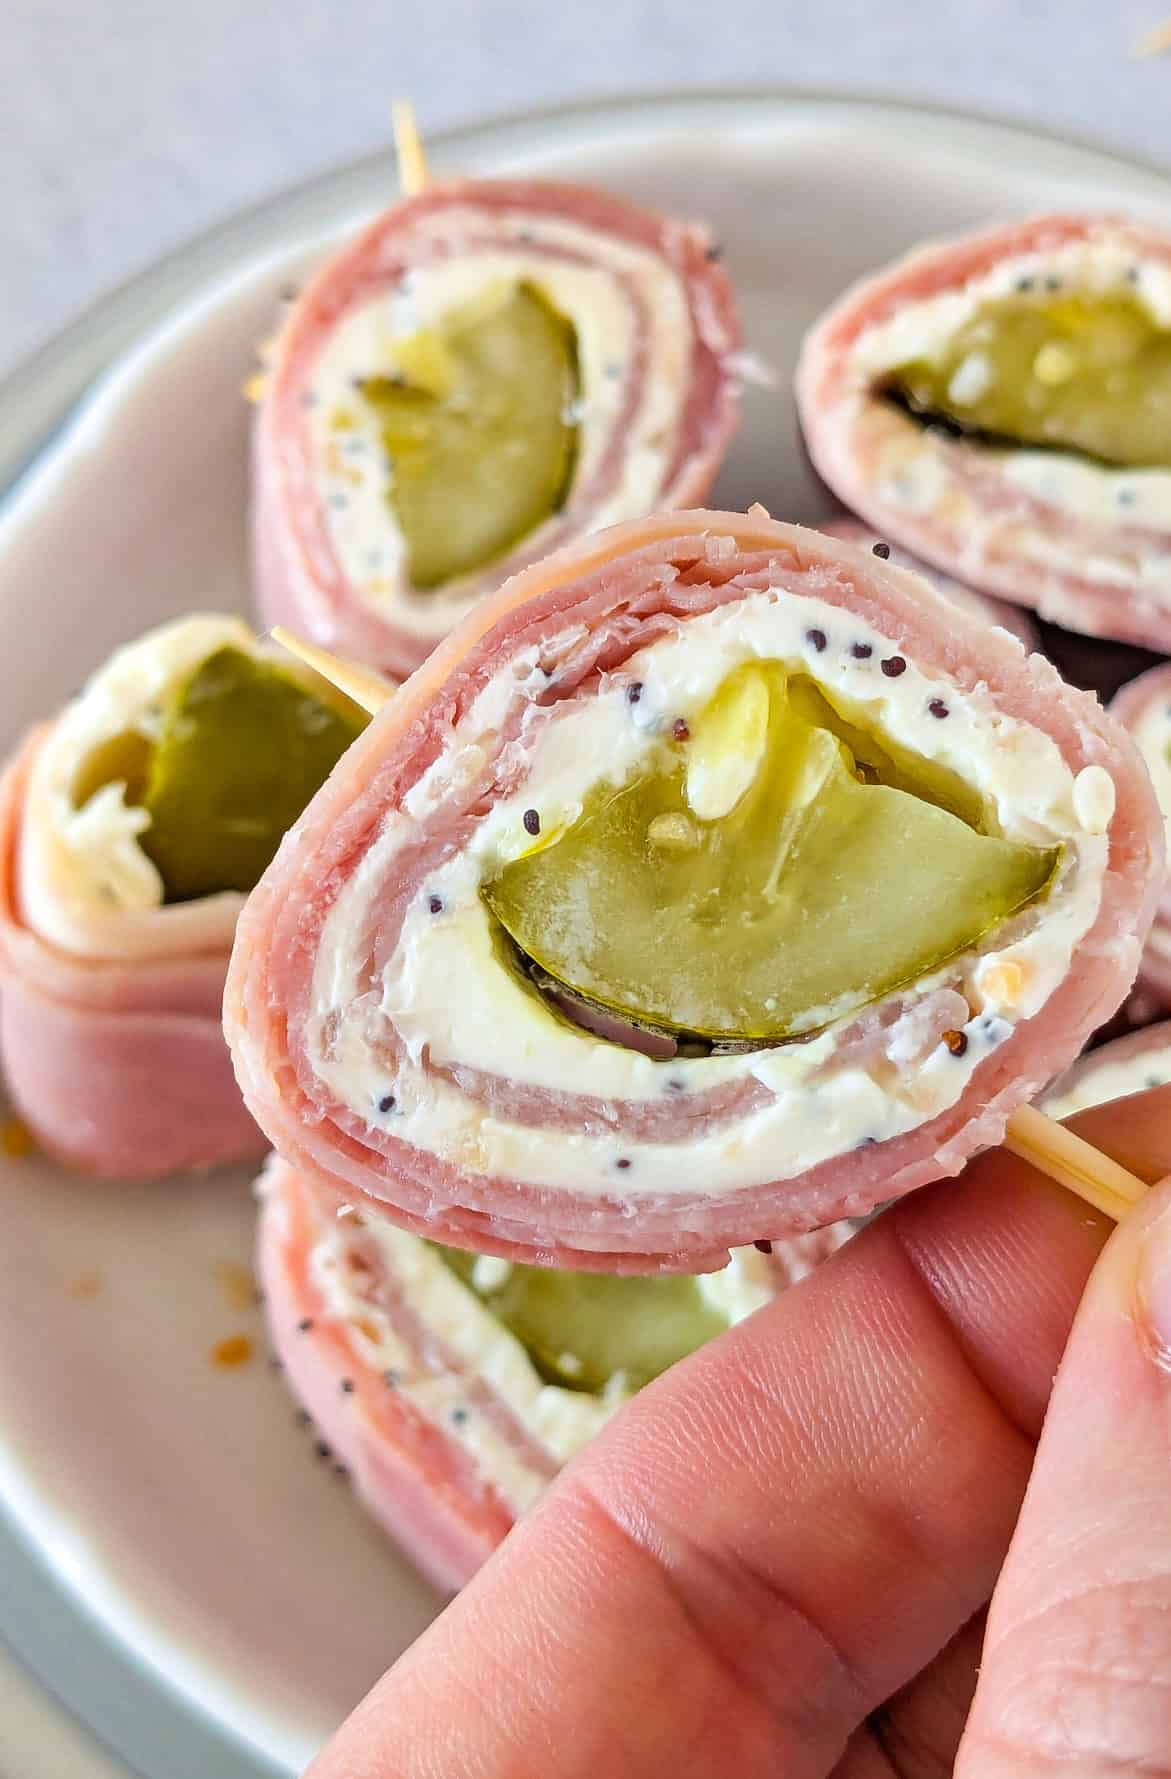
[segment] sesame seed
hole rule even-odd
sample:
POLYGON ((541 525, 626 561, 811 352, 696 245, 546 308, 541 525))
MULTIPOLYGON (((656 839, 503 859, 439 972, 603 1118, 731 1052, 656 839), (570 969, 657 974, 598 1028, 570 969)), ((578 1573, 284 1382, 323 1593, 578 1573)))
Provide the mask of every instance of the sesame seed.
POLYGON ((297 1327, 300 1332, 308 1332, 312 1330, 314 1325, 313 1317, 305 1316, 298 1321, 297 1327))
POLYGON ((904 658, 899 655, 895 655, 882 660, 881 665, 882 672, 888 677, 897 678, 905 672, 907 664, 904 658))
POLYGON ((928 705, 929 712, 936 718, 940 720, 947 718, 950 714, 948 705, 940 698, 934 698, 928 705))
POLYGON ((311 1423, 311 1416, 305 1409, 301 1408, 296 1411, 296 1422, 302 1427, 308 1427, 311 1423))
POLYGON ((354 1380, 350 1378, 346 1377, 340 1380, 340 1390, 342 1394, 353 1394, 355 1387, 354 1380))
POLYGON ((1120 506, 1129 507, 1135 504, 1136 497, 1135 490, 1128 488, 1124 488, 1117 491, 1117 502, 1120 506))
POLYGON ((636 682, 627 687, 627 700, 632 705, 638 704, 641 699, 644 687, 642 682, 636 682))
POLYGON ((341 1463, 335 1463, 333 1466, 333 1473, 340 1478, 344 1479, 347 1478, 349 1473, 347 1467, 341 1463))
POLYGON ((538 811, 534 808, 529 808, 523 814, 523 826, 528 834, 535 836, 540 833, 540 819, 538 811))
POLYGON ((828 640, 826 633, 818 628, 810 628, 805 634, 807 642, 819 653, 826 649, 828 640))
POLYGON ((429 898, 428 905, 430 913, 435 914, 440 914, 443 910, 443 902, 441 897, 433 894, 429 898))
POLYGON ((872 645, 864 642, 856 642, 851 645, 850 652, 853 658, 859 660, 865 660, 871 658, 873 651, 872 645))
POLYGON ((297 285, 292 283, 285 283, 280 290, 280 297, 282 301, 289 303, 295 301, 299 293, 299 289, 297 285))
POLYGON ((674 1075, 668 1079, 666 1084, 668 1091, 677 1093, 685 1091, 685 1083, 683 1079, 674 1075))
POLYGON ((324 1441, 318 1441, 315 1446, 315 1452, 318 1458, 325 1460, 332 1458, 332 1448, 324 1441))
POLYGON ((1049 275, 1045 281, 1045 288, 1050 291, 1055 291, 1061 288, 1062 280, 1057 275, 1049 275))
POLYGON ((705 254, 706 259, 712 263, 720 261, 724 255, 724 247, 716 242, 707 247, 705 254))
POLYGON ((1015 287, 1020 292, 1030 291, 1034 285, 1034 278, 1027 276, 1017 278, 1015 287))
POLYGON ((469 1411, 463 1407, 457 1407, 452 1411, 451 1418, 454 1425, 463 1425, 469 1419, 469 1411))
POLYGON ((1132 265, 1127 269, 1126 276, 1127 282, 1134 284, 1139 283, 1140 271, 1138 267, 1132 265))
POLYGON ((875 542, 872 547, 872 554, 883 560, 889 559, 891 552, 889 543, 880 540, 875 542))
POLYGON ((690 729, 686 719, 678 718, 673 722, 672 731, 674 739, 679 742, 686 742, 690 737, 690 729))
POLYGON ((399 1373, 393 1369, 389 1369, 383 1373, 383 1380, 387 1387, 393 1389, 398 1387, 400 1380, 399 1373))
POLYGON ((958 1030, 948 1030, 943 1033, 943 1042, 951 1054, 956 1057, 962 1057, 968 1049, 969 1041, 965 1032, 958 1030))
POLYGON ((394 1093, 388 1093, 381 1097, 378 1102, 378 1111, 384 1114, 389 1113, 394 1110, 396 1103, 396 1097, 394 1093))
POLYGON ((754 1241, 753 1246, 759 1251, 770 1256, 772 1252, 772 1244, 770 1240, 759 1239, 754 1241))

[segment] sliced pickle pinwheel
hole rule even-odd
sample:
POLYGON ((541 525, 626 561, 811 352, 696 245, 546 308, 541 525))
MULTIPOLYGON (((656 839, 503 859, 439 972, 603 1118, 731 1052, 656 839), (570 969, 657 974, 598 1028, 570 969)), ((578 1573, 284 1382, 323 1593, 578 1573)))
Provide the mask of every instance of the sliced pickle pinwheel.
POLYGON ((31 735, 5 771, 0 797, 4 873, 0 893, 0 1048, 13 1101, 43 1147, 79 1168, 99 1174, 141 1178, 260 1154, 264 1143, 242 1104, 222 1035, 221 1006, 227 959, 243 898, 268 866, 284 834, 366 722, 364 714, 316 677, 263 656, 249 628, 236 618, 198 615, 164 626, 116 652, 53 723, 31 735))
POLYGON ((579 1272, 698 1271, 724 1266, 730 1249, 852 1216, 959 1168, 1065 1065, 1125 996, 1163 881, 1163 818, 1127 733, 1014 638, 948 605, 925 581, 844 543, 754 513, 672 514, 620 527, 516 577, 379 713, 260 883, 240 924, 224 1008, 244 1095, 278 1150, 308 1181, 448 1247, 579 1272))
POLYGON ((805 341, 797 384, 803 431, 815 464, 839 499, 884 537, 979 591, 1036 609, 1043 618, 1077 631, 1171 651, 1171 233, 1136 222, 1090 215, 1046 217, 927 247, 856 285, 817 323, 805 341))

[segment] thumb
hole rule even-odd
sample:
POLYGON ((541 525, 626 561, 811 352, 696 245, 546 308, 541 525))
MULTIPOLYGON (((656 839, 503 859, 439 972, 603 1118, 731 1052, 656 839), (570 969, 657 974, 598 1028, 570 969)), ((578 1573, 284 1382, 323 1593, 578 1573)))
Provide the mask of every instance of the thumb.
POLYGON ((1021 1516, 990 1610, 981 1674, 954 1779, 1119 1779, 1171 1770, 1171 1178, 1155 1188, 1111 1238, 1091 1277, 1061 1364, 1021 1516))

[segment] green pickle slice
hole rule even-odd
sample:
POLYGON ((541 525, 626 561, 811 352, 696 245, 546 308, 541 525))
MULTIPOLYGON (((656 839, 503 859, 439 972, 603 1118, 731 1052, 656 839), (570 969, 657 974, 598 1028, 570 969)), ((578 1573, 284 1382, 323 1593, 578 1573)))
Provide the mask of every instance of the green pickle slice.
POLYGON ((377 413, 392 468, 388 496, 404 538, 411 583, 428 591, 499 558, 565 504, 577 456, 578 428, 572 416, 580 388, 575 330, 531 284, 501 284, 491 288, 481 299, 449 314, 439 327, 396 343, 394 375, 364 378, 360 391, 377 413))
POLYGON ((618 1277, 547 1269, 514 1264, 500 1284, 489 1289, 476 1286, 473 1276, 476 1256, 440 1246, 442 1259, 524 1346, 545 1381, 581 1391, 600 1392, 611 1377, 621 1372, 630 1391, 638 1389, 728 1327, 726 1317, 706 1303, 696 1280, 690 1276, 618 1277))
POLYGON ((72 791, 78 808, 106 783, 122 782, 127 803, 143 807, 152 819, 138 842, 163 878, 165 902, 173 903, 231 890, 246 892, 255 886, 284 835, 368 719, 363 711, 339 695, 318 696, 295 677, 236 648, 228 645, 215 651, 174 687, 163 709, 160 730, 153 742, 138 731, 125 731, 93 751, 84 764, 72 791))
POLYGON ((979 801, 967 790, 968 809, 956 814, 956 781, 920 759, 916 782, 906 753, 895 759, 877 744, 861 764, 838 732, 835 713, 817 689, 801 679, 790 686, 779 663, 750 664, 735 672, 691 726, 691 740, 663 750, 658 769, 623 786, 600 785, 573 826, 509 862, 482 890, 489 907, 520 950, 566 987, 630 1018, 716 1041, 779 1041, 811 1033, 940 967, 1042 893, 1054 874, 1061 854, 979 831, 973 820, 979 801), (721 787, 719 756, 732 756, 721 787), (882 782, 885 761, 898 783, 882 782), (754 769, 741 771, 746 747, 754 769))
POLYGON ((1072 292, 1054 297, 1014 297, 988 304, 948 339, 936 354, 904 363, 888 376, 884 387, 926 418, 937 417, 1001 443, 1069 449, 1112 467, 1171 467, 1171 331, 1158 325, 1144 305, 1133 298, 1072 292))

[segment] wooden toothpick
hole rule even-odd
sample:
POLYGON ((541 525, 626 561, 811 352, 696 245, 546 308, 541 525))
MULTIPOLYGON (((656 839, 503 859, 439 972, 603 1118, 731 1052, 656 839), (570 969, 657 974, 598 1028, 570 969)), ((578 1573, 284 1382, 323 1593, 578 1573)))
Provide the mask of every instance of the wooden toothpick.
POLYGON ((362 667, 344 660, 298 637, 282 626, 273 626, 267 634, 274 640, 371 715, 376 714, 397 689, 391 681, 362 667))
POLYGON ((424 149, 413 106, 409 100, 396 100, 392 107, 393 128, 400 186, 404 196, 413 197, 423 190, 429 179, 424 149))
MULTIPOLYGON (((1119 1221, 1146 1193, 1148 1184, 1033 1105, 1019 1107, 1008 1119, 1004 1145, 1010 1152, 1107 1215, 1119 1221)), ((373 716, 395 689, 387 681, 301 640, 279 626, 269 634, 373 716)))

